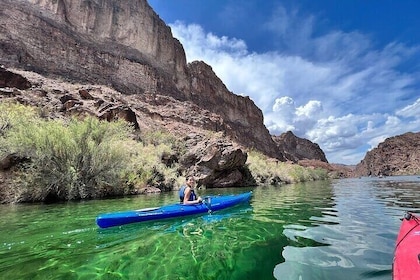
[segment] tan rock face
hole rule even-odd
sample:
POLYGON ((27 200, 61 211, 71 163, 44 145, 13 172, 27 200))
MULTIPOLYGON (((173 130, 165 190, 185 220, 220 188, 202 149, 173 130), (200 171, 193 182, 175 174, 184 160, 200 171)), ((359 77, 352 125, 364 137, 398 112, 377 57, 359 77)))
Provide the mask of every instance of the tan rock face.
POLYGON ((378 145, 378 147, 368 152, 365 157, 356 167, 355 174, 358 176, 377 176, 384 175, 382 176, 403 175, 416 175, 420 174, 420 132, 414 133, 410 132, 394 137, 388 138, 383 142, 378 145))
POLYGON ((185 66, 185 54, 179 42, 173 38, 170 29, 156 15, 145 0, 131 1, 79 1, 67 0, 19 1, 3 0, 0 9, 0 42, 2 47, 0 51, 0 62, 7 66, 20 67, 46 74, 62 76, 74 80, 109 85, 124 93, 130 94, 148 92, 169 92, 178 98, 182 97, 177 88, 176 81, 185 79, 178 79, 177 75, 186 75, 183 70, 185 66))

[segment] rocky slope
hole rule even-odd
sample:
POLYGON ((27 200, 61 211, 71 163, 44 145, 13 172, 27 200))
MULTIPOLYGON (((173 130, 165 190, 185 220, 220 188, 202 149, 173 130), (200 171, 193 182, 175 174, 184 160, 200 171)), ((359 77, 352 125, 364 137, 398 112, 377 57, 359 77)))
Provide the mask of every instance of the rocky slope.
POLYGON ((420 174, 420 132, 414 133, 411 132, 388 138, 383 142, 378 145, 378 147, 368 152, 364 158, 356 167, 355 172, 355 176, 381 176, 404 175, 416 175, 420 174))
MULTIPOLYGON (((249 185, 249 177, 244 167, 247 157, 244 147, 239 145, 225 136, 223 132, 216 133, 213 129, 218 126, 223 126, 223 120, 220 116, 203 109, 188 101, 181 102, 169 96, 144 94, 140 96, 132 95, 124 95, 109 87, 87 84, 70 83, 56 79, 49 79, 35 73, 21 70, 10 71, 0 67, 0 100, 10 100, 40 108, 42 115, 49 118, 65 118, 71 116, 84 116, 88 115, 110 121, 117 118, 126 120, 142 131, 165 130, 170 132, 185 141, 185 147, 188 152, 180 158, 178 154, 169 155, 168 159, 162 158, 163 162, 172 160, 180 163, 186 174, 194 174, 200 183, 209 187, 223 187, 249 185)), ((21 160, 14 155, 9 155, 4 158, 0 158, 0 171, 6 172, 21 160)), ((0 185, 2 181, 0 177, 0 185)))

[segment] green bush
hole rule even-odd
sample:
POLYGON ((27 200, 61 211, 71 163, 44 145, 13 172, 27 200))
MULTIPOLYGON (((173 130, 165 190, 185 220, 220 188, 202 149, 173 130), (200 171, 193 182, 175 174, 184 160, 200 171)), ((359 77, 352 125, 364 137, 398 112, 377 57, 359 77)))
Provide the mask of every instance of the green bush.
MULTIPOLYGON (((12 153, 31 159, 22 172, 17 173, 16 182, 24 189, 19 191, 20 195, 16 200, 30 201, 65 200, 94 198, 102 196, 106 190, 107 195, 116 195, 125 193, 125 188, 123 175, 131 163, 130 158, 134 141, 128 138, 132 130, 126 122, 120 121, 110 123, 101 121, 93 117, 88 117, 83 120, 72 119, 67 122, 60 120, 43 120, 31 114, 29 119, 25 117, 27 122, 17 122, 18 116, 14 122, 12 117, 8 128, 3 130, 4 134, 2 138, 3 154, 12 153)), ((6 119, 2 111, 0 119, 6 119)))
POLYGON ((142 134, 142 142, 138 142, 131 139, 135 131, 124 121, 110 122, 105 122, 93 117, 87 117, 81 120, 75 118, 68 120, 54 120, 42 119, 35 108, 12 103, 0 102, 0 156, 15 154, 22 158, 30 159, 23 168, 14 171, 14 182, 1 190, 3 196, 8 196, 8 201, 57 201, 105 197, 137 193, 144 187, 152 186, 165 190, 171 190, 176 183, 179 167, 177 160, 170 164, 163 159, 168 157, 178 159, 184 148, 180 141, 171 135, 160 130, 142 134))
POLYGON ((138 143, 136 147, 136 152, 133 156, 133 162, 132 169, 128 171, 127 176, 129 185, 141 187, 153 186, 165 191, 170 190, 177 184, 176 179, 179 175, 179 164, 177 161, 169 165, 164 162, 163 157, 170 155, 173 155, 175 159, 178 159, 183 152, 183 148, 181 142, 173 136, 162 131, 154 131, 141 134, 142 143, 138 143))
POLYGON ((13 128, 20 127, 24 126, 29 123, 36 122, 38 118, 37 114, 34 108, 11 102, 0 102, 0 158, 4 157, 8 152, 8 148, 7 144, 6 137, 7 132, 13 128))
POLYGON ((276 185, 284 183, 294 183, 317 180, 323 180, 328 177, 327 170, 306 168, 299 165, 281 162, 269 158, 257 151, 252 150, 248 152, 247 165, 252 175, 259 184, 265 184, 276 185))

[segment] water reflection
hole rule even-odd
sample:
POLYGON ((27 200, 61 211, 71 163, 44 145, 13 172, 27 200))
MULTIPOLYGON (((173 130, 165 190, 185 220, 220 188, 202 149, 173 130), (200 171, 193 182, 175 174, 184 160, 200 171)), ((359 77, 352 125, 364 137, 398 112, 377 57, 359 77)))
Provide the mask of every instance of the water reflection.
POLYGON ((420 208, 420 198, 418 193, 420 186, 420 178, 413 176, 400 176, 396 177, 387 177, 379 179, 374 180, 370 179, 371 184, 378 190, 377 197, 387 203, 387 207, 394 208, 402 208, 406 210, 415 210, 420 208))
POLYGON ((335 181, 332 184, 331 196, 333 201, 328 203, 332 208, 328 211, 321 212, 323 222, 316 227, 299 228, 291 233, 286 228, 284 232, 285 236, 296 235, 330 245, 321 247, 315 246, 301 247, 291 243, 286 246, 282 253, 285 261, 277 265, 274 270, 274 275, 278 279, 390 279, 393 254, 393 248, 399 225, 399 218, 405 209, 418 209, 419 205, 418 197, 413 194, 419 190, 420 182, 412 177, 405 177, 382 180, 375 178, 352 179, 335 181))

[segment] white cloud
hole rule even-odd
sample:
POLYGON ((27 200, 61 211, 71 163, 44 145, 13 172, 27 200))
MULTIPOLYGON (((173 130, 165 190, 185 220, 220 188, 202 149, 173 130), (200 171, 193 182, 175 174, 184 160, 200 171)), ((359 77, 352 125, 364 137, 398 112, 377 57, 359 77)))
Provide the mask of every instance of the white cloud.
POLYGON ((419 97, 414 103, 407 106, 397 111, 396 110, 396 115, 403 117, 409 118, 412 117, 417 117, 417 119, 420 115, 420 98, 419 97))
POLYGON ((304 133, 312 128, 316 125, 318 117, 321 115, 323 109, 320 101, 312 100, 308 101, 308 103, 301 106, 296 107, 294 100, 290 97, 284 96, 276 99, 271 112, 266 112, 265 117, 267 128, 274 134, 280 134, 288 130, 294 131, 296 133, 304 133))
POLYGON ((273 107, 273 112, 278 112, 285 115, 293 114, 295 109, 295 107, 294 102, 292 98, 287 96, 282 96, 284 97, 278 98, 276 99, 274 104, 273 107))
POLYGON ((320 101, 312 100, 311 99, 308 103, 303 106, 296 108, 296 115, 301 118, 303 119, 307 119, 315 117, 315 116, 320 114, 321 111, 322 113, 322 105, 320 101))
POLYGON ((276 99, 272 108, 272 119, 268 116, 266 116, 266 125, 269 130, 274 131, 291 131, 295 130, 293 123, 293 118, 295 114, 296 109, 293 98, 286 96, 284 96, 276 99))
POLYGON ((248 95, 264 113, 265 123, 270 132, 277 135, 289 130, 320 145, 330 162, 338 162, 352 164, 358 163, 364 156, 367 150, 373 148, 385 138, 407 132, 420 130, 420 99, 415 100, 419 87, 418 74, 401 72, 398 67, 413 55, 419 53, 419 48, 409 48, 401 44, 391 43, 381 49, 373 49, 368 37, 356 32, 346 33, 336 30, 317 37, 312 34, 317 19, 310 16, 303 20, 296 11, 289 13, 280 7, 266 27, 274 32, 272 40, 279 40, 279 49, 270 52, 262 53, 249 52, 245 41, 235 38, 219 37, 211 33, 207 33, 198 25, 186 25, 181 22, 177 22, 171 25, 174 36, 180 40, 185 49, 188 61, 202 60, 209 64, 230 90, 238 94, 248 95))

